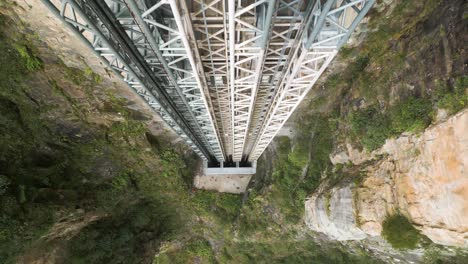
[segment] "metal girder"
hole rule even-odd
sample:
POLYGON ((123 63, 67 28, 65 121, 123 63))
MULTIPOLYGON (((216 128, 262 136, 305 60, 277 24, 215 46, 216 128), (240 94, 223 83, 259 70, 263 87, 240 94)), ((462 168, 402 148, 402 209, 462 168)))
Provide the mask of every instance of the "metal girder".
POLYGON ((226 158, 232 155, 233 151, 232 123, 231 106, 230 77, 228 73, 227 26, 226 8, 224 0, 193 0, 189 8, 191 13, 192 23, 202 63, 213 104, 214 115, 219 129, 219 133, 225 153, 226 158))
POLYGON ((294 53, 295 47, 299 46, 300 37, 305 26, 304 13, 307 1, 300 0, 286 1, 281 0, 277 7, 276 14, 272 23, 272 34, 269 41, 263 67, 261 74, 261 78, 253 111, 251 125, 249 129, 248 136, 244 149, 244 154, 248 156, 252 149, 262 124, 263 124, 266 112, 273 100, 276 89, 283 78, 294 53))
POLYGON ((223 150, 218 137, 216 125, 213 119, 211 101, 208 95, 207 86, 200 60, 196 60, 198 53, 197 47, 190 42, 192 28, 188 17, 180 15, 179 8, 186 14, 185 5, 171 0, 164 0, 148 6, 143 2, 138 3, 133 0, 107 0, 106 4, 117 18, 119 22, 125 29, 128 35, 156 76, 162 77, 163 86, 176 104, 179 111, 195 131, 197 136, 209 150, 212 155, 219 161, 224 160, 223 150))
POLYGON ((376 0, 191 0, 41 0, 119 76, 157 112, 204 161, 256 161, 333 59, 376 0))
POLYGON ((157 76, 150 73, 137 53, 124 36, 117 33, 118 29, 109 21, 103 21, 103 15, 110 15, 108 14, 96 14, 97 11, 91 7, 95 6, 92 1, 78 0, 65 0, 55 1, 55 4, 48 0, 41 1, 60 19, 89 47, 100 57, 100 59, 131 87, 131 89, 144 99, 153 110, 160 115, 163 120, 204 160, 209 160, 213 155, 195 134, 192 127, 188 124, 186 119, 181 115, 176 104, 171 97, 158 83, 157 76))
POLYGON ((249 160, 253 161, 257 160, 280 129, 284 124, 336 55, 341 46, 348 41, 350 35, 376 0, 339 1, 337 0, 328 0, 322 5, 322 1, 315 1, 309 10, 309 15, 306 29, 302 37, 302 42, 299 48, 294 53, 293 59, 289 65, 285 76, 279 86, 269 110, 266 115, 265 121, 262 125, 252 151, 249 156, 249 160))
POLYGON ((269 37, 270 35, 272 17, 275 10, 275 0, 263 0, 252 2, 237 0, 228 0, 228 29, 229 43, 228 45, 231 98, 231 109, 233 134, 233 153, 232 157, 233 161, 241 161, 243 158, 243 152, 249 126, 259 83, 269 37))

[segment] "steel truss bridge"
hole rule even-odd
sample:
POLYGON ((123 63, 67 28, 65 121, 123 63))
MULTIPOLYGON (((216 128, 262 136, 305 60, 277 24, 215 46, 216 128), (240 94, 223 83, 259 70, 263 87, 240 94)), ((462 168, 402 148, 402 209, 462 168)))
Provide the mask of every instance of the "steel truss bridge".
POLYGON ((111 69, 134 91, 205 161, 215 166, 238 166, 253 163, 257 160, 348 39, 376 0, 110 0, 41 0, 44 4, 72 30, 111 69))

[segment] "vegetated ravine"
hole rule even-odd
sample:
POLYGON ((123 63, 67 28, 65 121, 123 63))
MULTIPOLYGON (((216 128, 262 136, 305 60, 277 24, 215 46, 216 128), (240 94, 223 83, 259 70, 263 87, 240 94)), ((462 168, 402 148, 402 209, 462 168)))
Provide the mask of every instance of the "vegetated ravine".
MULTIPOLYGON (((323 209, 331 222, 340 203, 347 202, 337 197, 349 189, 353 206, 372 199, 366 192, 378 192, 378 186, 369 183, 386 163, 398 164, 420 156, 418 151, 390 160, 396 154, 384 151, 389 144, 403 137, 421 141, 426 133, 464 122, 468 103, 465 46, 468 41, 466 2, 462 0, 392 1, 377 1, 366 22, 355 35, 353 43, 343 48, 338 57, 288 123, 291 136, 277 137, 259 161, 258 170, 245 197, 192 189, 192 180, 200 165, 198 159, 166 126, 141 104, 113 74, 90 55, 66 45, 74 41, 72 36, 44 22, 54 20, 39 1, 0 1, 0 263, 268 263, 468 263, 466 235, 458 241, 457 226, 445 228, 453 233, 453 242, 434 238, 423 223, 402 206, 389 206, 381 219, 371 229, 363 205, 351 220, 356 226, 345 240, 323 226, 311 227, 305 218, 305 203, 314 199, 322 201, 323 209)), ((396 181, 393 176, 382 176, 386 183, 396 181)), ((467 198, 466 189, 461 189, 461 197, 467 198)), ((398 169, 389 167, 388 175, 398 169)), ((410 196, 399 198, 410 201, 410 196)))

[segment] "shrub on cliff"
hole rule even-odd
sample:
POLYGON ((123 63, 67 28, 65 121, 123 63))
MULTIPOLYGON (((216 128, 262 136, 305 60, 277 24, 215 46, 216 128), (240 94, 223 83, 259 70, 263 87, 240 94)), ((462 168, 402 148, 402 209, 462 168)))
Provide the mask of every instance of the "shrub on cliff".
POLYGON ((373 105, 369 107, 355 112, 351 114, 350 119, 351 132, 354 138, 360 141, 363 146, 370 151, 372 151, 380 147, 384 144, 386 139, 396 136, 403 132, 421 132, 432 122, 432 106, 430 100, 426 98, 419 98, 411 96, 391 107, 385 113, 373 105))
POLYGON ((414 249, 417 245, 421 238, 421 234, 409 221, 406 217, 400 214, 395 214, 393 215, 388 215, 383 223, 383 228, 381 234, 395 249, 414 249))

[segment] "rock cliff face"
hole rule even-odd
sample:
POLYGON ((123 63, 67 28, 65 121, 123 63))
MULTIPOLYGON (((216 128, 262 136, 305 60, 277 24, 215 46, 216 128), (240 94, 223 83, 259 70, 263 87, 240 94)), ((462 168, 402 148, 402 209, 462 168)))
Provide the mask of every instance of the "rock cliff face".
POLYGON ((358 240, 366 238, 365 232, 358 228, 353 208, 353 196, 351 186, 345 186, 341 188, 335 188, 330 191, 328 195, 315 195, 306 202, 306 224, 313 230, 325 233, 333 239, 342 241, 345 240, 358 240))
POLYGON ((371 153, 359 152, 348 145, 346 150, 331 156, 331 161, 335 164, 352 164, 360 167, 362 181, 356 185, 356 180, 343 186, 331 188, 328 192, 325 182, 320 188, 306 203, 306 223, 311 229, 322 232, 335 239, 342 240, 358 240, 366 237, 379 236, 382 230, 382 224, 387 214, 399 212, 406 216, 420 231, 434 242, 440 244, 468 247, 468 109, 461 112, 445 121, 428 128, 422 135, 404 134, 395 139, 390 139, 379 149, 371 153))

